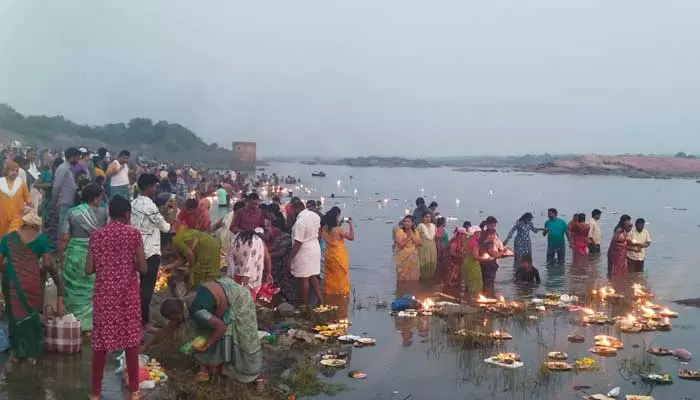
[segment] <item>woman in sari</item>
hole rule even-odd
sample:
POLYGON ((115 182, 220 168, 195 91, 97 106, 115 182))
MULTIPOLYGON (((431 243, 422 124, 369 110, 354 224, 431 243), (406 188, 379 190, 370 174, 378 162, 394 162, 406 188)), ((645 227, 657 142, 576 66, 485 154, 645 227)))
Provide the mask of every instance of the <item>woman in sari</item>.
POLYGON ((208 210, 203 202, 198 202, 197 199, 188 199, 185 204, 185 209, 181 210, 178 216, 178 220, 182 223, 189 229, 195 229, 204 232, 211 232, 211 222, 208 210))
POLYGON ((465 245, 469 250, 466 252, 464 262, 462 268, 462 277, 464 278, 466 291, 472 297, 476 297, 477 294, 481 292, 483 286, 480 263, 473 255, 471 250, 472 246, 472 241, 480 230, 479 226, 472 226, 470 222, 466 221, 463 225, 467 233, 464 237, 465 245))
POLYGON ((228 276, 233 277, 235 282, 249 289, 254 302, 256 300, 264 279, 271 280, 271 260, 262 236, 264 232, 262 228, 256 228, 255 231, 246 230, 237 232, 231 241, 228 253, 228 276))
POLYGON ((627 255, 628 247, 627 234, 632 228, 631 216, 627 215, 622 215, 619 220, 618 224, 615 226, 614 231, 608 251, 608 276, 619 276, 627 274, 627 255))
POLYGON ((459 290, 461 287, 461 277, 462 267, 465 261, 465 257, 468 252, 467 244, 465 239, 467 234, 466 228, 460 227, 455 230, 453 238, 449 241, 444 269, 444 273, 442 277, 442 284, 444 289, 455 289, 459 290))
POLYGON ((495 295, 495 281, 497 270, 499 269, 498 260, 506 255, 506 249, 500 241, 495 229, 496 219, 490 216, 478 238, 478 244, 473 251, 473 255, 475 259, 479 260, 482 274, 483 290, 487 296, 492 297, 495 295))
POLYGON ((216 279, 221 276, 220 261, 221 246, 216 238, 205 232, 194 229, 189 229, 183 225, 178 228, 172 242, 177 252, 189 266, 187 285, 188 290, 202 283, 216 279))
POLYGON ((588 253, 588 249, 590 225, 587 224, 585 219, 586 217, 584 213, 580 213, 575 215, 570 227, 571 245, 574 256, 586 256, 588 253))
POLYGON ((448 267, 448 255, 449 249, 448 249, 450 240, 449 235, 445 226, 447 220, 443 217, 438 217, 436 220, 436 234, 435 238, 437 250, 437 269, 443 282, 449 279, 448 267))
POLYGON ((19 177, 19 164, 13 161, 7 161, 3 169, 3 177, 0 178, 0 237, 18 229, 21 223, 21 218, 25 207, 32 208, 32 205, 28 188, 24 180, 19 177))
POLYGON ((34 184, 34 188, 41 190, 43 194, 43 199, 39 210, 43 223, 43 233, 47 235, 52 241, 55 246, 57 246, 59 216, 54 206, 52 208, 52 193, 54 174, 57 168, 64 162, 62 158, 55 158, 50 168, 46 167, 42 168, 42 169, 37 180, 34 184))
POLYGON ((272 222, 271 231, 278 231, 274 235, 275 239, 271 243, 268 249, 271 258, 273 281, 280 289, 280 295, 289 303, 295 305, 300 303, 299 285, 295 281, 290 269, 290 258, 293 244, 291 236, 286 230, 286 220, 280 213, 272 222))
POLYGON ((422 214, 422 221, 418 226, 418 231, 420 236, 421 242, 418 248, 418 252, 420 268, 420 280, 429 282, 433 280, 437 265, 437 246, 435 241, 436 235, 436 226, 432 222, 432 213, 427 211, 422 214))
POLYGON ((349 256, 345 245, 344 240, 354 241, 354 227, 351 219, 348 219, 348 229, 347 233, 341 226, 342 222, 340 218, 341 211, 338 207, 334 207, 323 217, 320 237, 326 242, 326 248, 324 256, 324 296, 328 296, 339 295, 345 297, 349 296, 350 291, 349 270, 349 256))
POLYGON ((144 344, 142 352, 165 337, 172 337, 177 327, 185 322, 207 339, 205 344, 193 348, 198 367, 196 382, 204 382, 210 380, 210 374, 219 372, 242 383, 248 384, 257 381, 263 366, 262 350, 259 337, 256 311, 253 300, 248 289, 236 283, 227 276, 199 285, 184 300, 179 298, 169 298, 164 301, 160 309, 161 314, 169 323, 144 344))
POLYGON ((396 271, 397 281, 417 281, 420 277, 420 267, 417 247, 421 242, 420 236, 413 227, 413 220, 411 215, 407 215, 403 220, 401 224, 401 229, 398 230, 394 236, 395 251, 396 271))
POLYGON ((108 217, 107 210, 99 205, 101 194, 101 188, 93 184, 89 184, 82 189, 80 204, 69 209, 65 221, 59 229, 60 241, 58 252, 59 259, 63 259, 62 279, 65 285, 64 305, 67 312, 72 313, 80 320, 82 330, 88 334, 92 329, 92 323, 94 276, 85 274, 85 269, 90 235, 98 229, 103 227, 107 223, 108 217))
POLYGON ((62 298, 63 294, 63 286, 59 275, 51 263, 49 255, 52 249, 51 243, 48 237, 40 232, 41 226, 41 220, 36 213, 30 212, 22 217, 21 225, 18 230, 12 232, 0 239, 0 272, 2 272, 2 290, 5 296, 5 312, 7 317, 11 354, 11 361, 19 359, 25 359, 34 364, 42 352, 42 328, 39 317, 42 306, 41 297, 42 275, 42 269, 51 275, 57 287, 57 299, 56 310, 60 316, 63 312, 62 298))
POLYGON ((532 247, 530 235, 530 232, 537 233, 544 229, 535 228, 533 224, 533 213, 527 212, 521 216, 510 231, 503 243, 505 247, 515 233, 514 246, 514 272, 518 270, 520 257, 525 254, 532 254, 532 247))

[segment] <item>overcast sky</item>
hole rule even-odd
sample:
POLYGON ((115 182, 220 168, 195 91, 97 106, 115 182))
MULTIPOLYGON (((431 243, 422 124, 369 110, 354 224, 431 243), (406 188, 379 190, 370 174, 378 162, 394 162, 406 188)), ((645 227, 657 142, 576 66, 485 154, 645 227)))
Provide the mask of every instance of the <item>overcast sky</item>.
POLYGON ((588 152, 613 153, 700 151, 700 0, 398 0, 104 1, 42 1, 0 0, 0 99, 24 113, 61 114, 75 121, 92 124, 127 120, 137 116, 182 123, 207 140, 229 145, 232 140, 254 140, 261 155, 461 155, 588 152))

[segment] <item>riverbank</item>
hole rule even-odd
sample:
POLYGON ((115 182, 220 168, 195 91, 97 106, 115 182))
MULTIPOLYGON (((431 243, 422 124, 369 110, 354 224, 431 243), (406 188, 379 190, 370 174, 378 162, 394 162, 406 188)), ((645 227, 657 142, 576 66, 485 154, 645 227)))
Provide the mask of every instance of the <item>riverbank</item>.
POLYGON ((677 178, 696 179, 700 178, 700 159, 692 157, 639 155, 638 156, 624 155, 607 156, 595 155, 547 156, 538 157, 534 156, 510 157, 486 157, 455 159, 416 159, 396 157, 363 157, 336 159, 318 159, 300 162, 306 165, 322 165, 355 167, 408 168, 430 168, 449 167, 458 172, 518 172, 552 174, 619 176, 641 179, 668 179, 677 178))
MULTIPOLYGON (((244 385, 221 376, 214 376, 211 381, 203 383, 193 383, 197 366, 193 358, 178 351, 182 344, 194 337, 194 333, 185 325, 178 329, 173 337, 151 347, 146 353, 158 361, 168 376, 167 381, 159 383, 155 389, 143 391, 149 399, 212 400, 244 399, 249 400, 278 400, 336 394, 347 387, 343 382, 327 382, 319 362, 320 354, 337 351, 343 347, 341 343, 321 339, 314 333, 314 327, 336 321, 343 316, 347 317, 348 300, 330 299, 329 303, 338 304, 327 312, 299 311, 288 305, 273 308, 258 307, 258 325, 260 330, 270 332, 270 336, 261 339, 264 362, 262 376, 265 381, 264 387, 244 385)), ((73 398, 78 394, 87 396, 90 389, 91 367, 91 350, 89 340, 84 338, 80 354, 75 355, 45 354, 36 368, 21 363, 14 368, 5 367, 1 378, 6 388, 35 380, 32 376, 38 374, 43 386, 41 391, 55 394, 50 399, 73 398), (61 394, 71 394, 67 398, 61 394)), ((104 399, 123 398, 125 392, 122 383, 122 375, 115 373, 118 364, 115 353, 108 358, 105 368, 103 392, 104 399)), ((159 314, 160 305, 167 296, 167 291, 155 292, 151 305, 151 317, 155 325, 164 326, 165 322, 159 314)), ((20 390, 8 390, 19 399, 32 398, 33 389, 25 387, 20 390)), ((46 304, 54 304, 56 300, 55 285, 46 289, 46 304)))

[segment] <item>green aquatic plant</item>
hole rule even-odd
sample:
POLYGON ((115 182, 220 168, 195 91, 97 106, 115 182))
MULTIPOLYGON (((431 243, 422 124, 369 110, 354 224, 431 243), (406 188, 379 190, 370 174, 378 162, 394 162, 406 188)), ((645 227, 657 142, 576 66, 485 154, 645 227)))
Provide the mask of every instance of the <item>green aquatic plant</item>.
POLYGON ((293 370, 283 382, 290 388, 292 394, 298 397, 303 396, 317 396, 322 394, 330 396, 334 395, 345 389, 346 385, 338 383, 330 383, 325 381, 319 377, 319 370, 314 364, 310 362, 302 362, 296 365, 293 370))

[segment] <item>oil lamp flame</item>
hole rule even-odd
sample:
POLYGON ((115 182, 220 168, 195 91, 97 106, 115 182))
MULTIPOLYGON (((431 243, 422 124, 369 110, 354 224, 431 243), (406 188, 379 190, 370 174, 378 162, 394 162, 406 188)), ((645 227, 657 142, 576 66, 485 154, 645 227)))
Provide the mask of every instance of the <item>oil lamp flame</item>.
POLYGON ((655 312, 650 308, 642 306, 641 309, 643 312, 645 316, 655 316, 655 312))

